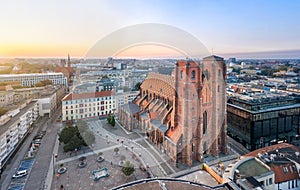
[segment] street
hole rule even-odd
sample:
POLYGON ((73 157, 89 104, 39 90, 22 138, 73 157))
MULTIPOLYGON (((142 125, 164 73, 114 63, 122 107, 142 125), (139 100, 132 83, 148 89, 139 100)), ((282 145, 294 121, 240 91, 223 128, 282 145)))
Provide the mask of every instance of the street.
POLYGON ((44 138, 37 154, 35 158, 36 160, 33 166, 27 181, 24 189, 45 189, 44 185, 48 172, 49 166, 52 160, 53 153, 53 149, 57 135, 58 131, 61 126, 61 125, 60 121, 59 123, 55 122, 58 117, 59 117, 61 109, 61 107, 59 107, 44 127, 46 128, 47 132, 44 138))
POLYGON ((9 164, 7 164, 5 169, 1 175, 1 181, 0 179, 1 185, 1 189, 7 189, 10 183, 11 179, 11 178, 16 171, 19 165, 23 159, 34 137, 37 133, 38 131, 42 130, 42 126, 46 123, 47 119, 45 118, 41 118, 36 125, 30 135, 28 136, 20 147, 18 152, 14 157, 13 156, 9 162, 9 164))

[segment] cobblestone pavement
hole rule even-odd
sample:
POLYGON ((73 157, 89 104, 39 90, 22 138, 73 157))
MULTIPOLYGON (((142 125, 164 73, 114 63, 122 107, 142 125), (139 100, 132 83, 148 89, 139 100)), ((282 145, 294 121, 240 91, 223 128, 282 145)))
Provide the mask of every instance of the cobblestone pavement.
MULTIPOLYGON (((179 164, 177 168, 160 149, 150 142, 148 142, 147 138, 137 131, 129 132, 124 129, 117 122, 115 127, 111 127, 105 120, 93 119, 87 120, 87 121, 91 131, 93 131, 96 137, 95 142, 91 147, 87 147, 80 150, 75 153, 70 154, 63 153, 62 145, 58 147, 58 158, 55 164, 56 172, 60 164, 64 164, 68 171, 58 177, 54 175, 51 189, 59 189, 60 185, 62 185, 67 189, 108 189, 132 181, 149 177, 153 177, 176 176, 176 174, 183 176, 189 173, 191 174, 186 176, 186 178, 192 181, 197 181, 205 184, 215 186, 215 181, 211 184, 204 181, 210 181, 213 179, 206 176, 209 180, 202 176, 207 175, 199 172, 200 163, 195 164, 192 169, 188 167, 179 164), (122 155, 135 165, 135 174, 130 177, 126 177, 122 174, 120 163, 122 155), (103 167, 107 167, 110 174, 109 178, 103 178, 96 182, 91 179, 91 174, 92 170, 99 169, 103 167), (87 165, 84 169, 78 167, 80 157, 86 156, 87 165), (96 160, 98 152, 102 152, 105 159, 103 163, 98 163, 96 160), (117 146, 119 148, 119 152, 118 156, 115 155, 114 150, 117 146), (148 171, 143 171, 139 168, 142 164, 148 171), (195 171, 194 174, 190 172, 195 171)), ((212 157, 205 160, 209 162, 213 162, 221 159, 212 157)), ((228 155, 223 158, 228 158, 233 156, 228 155)))
POLYGON ((57 162, 55 167, 56 172, 62 162, 67 169, 67 172, 58 176, 60 177, 54 176, 53 178, 52 185, 52 189, 59 189, 62 184, 67 190, 78 189, 88 190, 89 189, 109 189, 116 186, 139 179, 143 179, 148 177, 148 173, 146 171, 142 171, 139 167, 140 163, 138 159, 132 157, 130 153, 131 151, 122 147, 120 147, 119 155, 115 155, 114 150, 115 145, 109 147, 105 149, 101 149, 105 161, 98 163, 96 160, 98 156, 95 153, 91 155, 86 155, 86 161, 87 165, 83 168, 78 168, 79 158, 83 155, 79 155, 57 162), (125 160, 128 160, 135 165, 135 172, 133 176, 127 177, 122 174, 120 165, 122 155, 126 156, 125 160), (92 174, 92 170, 100 169, 105 166, 109 172, 109 177, 105 178, 101 178, 99 181, 95 181, 91 178, 92 174), (75 157, 77 159, 68 160, 75 157))

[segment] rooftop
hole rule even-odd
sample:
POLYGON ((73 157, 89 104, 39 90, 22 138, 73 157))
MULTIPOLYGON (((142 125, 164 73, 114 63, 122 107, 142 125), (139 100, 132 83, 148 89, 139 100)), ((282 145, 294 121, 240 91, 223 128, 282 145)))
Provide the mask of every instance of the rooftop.
POLYGON ((242 178, 245 178, 253 176, 259 176, 269 172, 269 169, 265 167, 253 158, 254 159, 247 160, 249 161, 244 162, 240 165, 237 168, 242 178))
POLYGON ((136 104, 135 104, 131 102, 130 102, 127 104, 121 106, 128 112, 132 114, 134 114, 140 111, 139 105, 138 107, 136 104))
POLYGON ((62 101, 75 100, 91 98, 106 97, 115 95, 113 91, 102 91, 100 92, 94 92, 84 93, 76 94, 70 93, 63 98, 62 101))
POLYGON ((216 186, 217 187, 212 187, 197 183, 184 180, 170 178, 167 178, 163 179, 148 179, 131 182, 132 183, 122 185, 112 189, 115 190, 121 189, 128 190, 138 190, 143 189, 160 190, 164 189, 162 186, 166 187, 166 189, 170 189, 191 190, 209 190, 216 189, 221 190, 225 190, 229 189, 224 185, 216 186))
POLYGON ((210 56, 203 58, 203 61, 207 60, 208 61, 214 60, 217 61, 224 61, 224 58, 214 55, 210 55, 210 56))
POLYGON ((294 162, 299 163, 300 163, 299 148, 293 145, 286 143, 280 143, 282 144, 278 144, 256 150, 245 155, 246 156, 256 156, 262 161, 270 167, 271 169, 275 174, 275 183, 278 183, 296 179, 300 179, 298 171, 294 162))
POLYGON ((27 106, 22 109, 21 109, 19 113, 13 117, 6 123, 2 126, 0 128, 0 134, 4 134, 11 125, 12 125, 19 120, 21 116, 25 114, 28 110, 32 108, 33 106, 37 101, 31 101, 27 106))
POLYGON ((51 75, 62 75, 64 74, 60 72, 56 73, 53 72, 49 73, 38 73, 22 74, 0 74, 0 78, 10 77, 14 77, 27 76, 36 76, 51 75))

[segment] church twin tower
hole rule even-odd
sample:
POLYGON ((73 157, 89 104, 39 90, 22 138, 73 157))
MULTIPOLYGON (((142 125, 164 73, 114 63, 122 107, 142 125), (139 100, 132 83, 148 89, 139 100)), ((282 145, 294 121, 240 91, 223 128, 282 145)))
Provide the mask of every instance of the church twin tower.
POLYGON ((225 87, 226 69, 224 59, 216 56, 210 56, 203 59, 201 63, 195 61, 189 60, 178 61, 175 67, 174 76, 150 73, 140 87, 140 93, 136 98, 134 102, 119 107, 118 116, 120 123, 129 130, 139 129, 148 136, 150 141, 157 145, 160 150, 168 155, 172 161, 192 165, 194 160, 203 161, 203 154, 212 154, 216 156, 221 152, 226 153, 226 110, 225 87))
POLYGON ((223 58, 215 56, 210 56, 203 59, 202 63, 200 64, 194 61, 178 61, 175 68, 175 95, 173 105, 174 110, 173 115, 175 128, 181 126, 182 130, 182 136, 181 141, 177 146, 177 161, 183 163, 190 165, 196 160, 201 161, 204 154, 212 154, 217 156, 219 152, 226 153, 226 106, 225 91, 226 67, 223 58))

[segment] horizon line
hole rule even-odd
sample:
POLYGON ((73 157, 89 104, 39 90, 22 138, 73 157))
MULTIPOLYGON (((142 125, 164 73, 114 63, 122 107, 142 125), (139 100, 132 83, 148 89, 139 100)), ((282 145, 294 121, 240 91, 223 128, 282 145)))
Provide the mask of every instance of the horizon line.
MULTIPOLYGON (((280 50, 262 51, 244 52, 222 53, 214 53, 214 55, 217 55, 225 58, 225 56, 227 60, 228 58, 247 59, 300 59, 300 49, 290 49, 288 50, 280 50)), ((158 56, 157 55, 153 55, 153 57, 146 55, 142 56, 128 56, 114 57, 112 56, 113 59, 174 59, 183 58, 183 56, 174 55, 174 56, 169 55, 156 57, 158 56)), ((44 56, 46 57, 40 56, 28 56, 16 57, 11 56, 5 57, 6 56, 1 57, 0 55, 0 59, 67 59, 68 55, 64 56, 44 56)), ((75 56, 71 56, 71 53, 69 58, 74 59, 85 59, 83 60, 92 59, 106 59, 111 57, 93 57, 75 56)), ((200 56, 199 58, 195 58, 198 59, 202 59, 200 56)))

